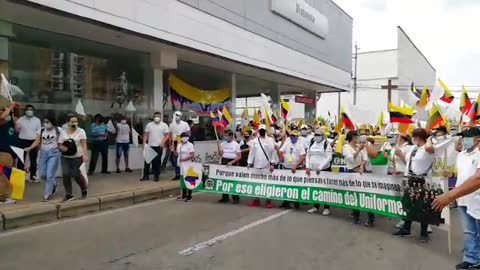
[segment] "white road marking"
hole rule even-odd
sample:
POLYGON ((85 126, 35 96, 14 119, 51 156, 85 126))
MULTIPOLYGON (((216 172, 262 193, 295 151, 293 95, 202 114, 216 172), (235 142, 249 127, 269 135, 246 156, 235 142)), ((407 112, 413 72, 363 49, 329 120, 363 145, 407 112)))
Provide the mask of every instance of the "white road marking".
POLYGON ((185 249, 178 252, 178 254, 183 255, 189 255, 209 246, 211 246, 228 238, 236 235, 250 229, 268 222, 272 220, 276 219, 290 212, 290 210, 286 210, 273 215, 272 215, 249 224, 221 235, 215 237, 211 239, 197 244, 191 247, 185 249))
MULTIPOLYGON (((176 200, 176 196, 172 198, 155 200, 150 202, 136 204, 122 208, 115 209, 111 210, 102 211, 77 217, 62 219, 47 223, 37 225, 33 225, 30 227, 21 228, 10 231, 6 231, 4 232, 0 231, 0 239, 22 233, 33 231, 35 230, 57 225, 79 221, 101 216, 109 215, 120 212, 156 204, 159 204, 176 200)), ((207 194, 200 192, 192 194, 192 196, 198 196, 202 194, 207 194)))

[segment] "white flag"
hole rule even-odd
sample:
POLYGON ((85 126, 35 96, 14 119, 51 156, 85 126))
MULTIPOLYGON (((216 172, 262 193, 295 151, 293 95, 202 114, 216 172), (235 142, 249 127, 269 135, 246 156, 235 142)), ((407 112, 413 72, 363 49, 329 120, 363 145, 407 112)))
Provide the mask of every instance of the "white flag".
POLYGON ((135 112, 136 110, 136 109, 131 99, 130 101, 126 107, 125 110, 128 112, 135 112))
POLYGON ((20 160, 23 163, 21 164, 25 164, 24 161, 24 151, 25 153, 24 149, 12 146, 10 146, 11 148, 20 160))
POLYGON ((148 164, 150 164, 152 161, 158 154, 152 147, 147 144, 145 144, 143 153, 145 161, 148 164))
POLYGON ((77 103, 75 108, 75 112, 79 115, 84 116, 86 115, 84 109, 83 105, 80 99, 79 99, 77 103))
POLYGON ((0 89, 0 96, 1 96, 11 101, 12 101, 12 99, 10 91, 10 85, 8 81, 2 72, 1 76, 0 89))
POLYGON ((139 135, 135 129, 133 127, 132 130, 132 142, 135 147, 138 147, 139 145, 138 139, 139 135))
POLYGON ((79 169, 80 169, 81 177, 83 177, 84 178, 87 185, 88 185, 89 179, 88 181, 88 176, 85 162, 83 162, 79 169))
POLYGON ((113 124, 112 120, 109 120, 107 123, 107 128, 108 132, 112 133, 116 133, 116 130, 114 125, 113 124))

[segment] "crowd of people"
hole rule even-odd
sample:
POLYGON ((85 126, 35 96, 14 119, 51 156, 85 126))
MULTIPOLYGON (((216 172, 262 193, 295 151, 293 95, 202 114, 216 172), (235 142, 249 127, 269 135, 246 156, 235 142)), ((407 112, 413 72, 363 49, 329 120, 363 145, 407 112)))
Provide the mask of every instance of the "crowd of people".
MULTIPOLYGON (((346 130, 337 134, 330 125, 315 124, 310 126, 302 122, 282 126, 262 124, 257 126, 252 123, 246 126, 220 132, 221 141, 217 141, 220 164, 270 170, 287 169, 294 173, 304 169, 308 175, 330 171, 334 152, 342 154, 345 161, 345 173, 365 173, 403 175, 409 187, 424 187, 430 174, 437 145, 453 136, 442 125, 432 132, 419 127, 410 132, 401 133, 379 146, 372 137, 381 135, 381 128, 363 127, 356 130, 346 130), (372 165, 379 157, 388 160, 387 170, 378 170, 372 165), (340 142, 339 137, 344 135, 345 141, 340 142)), ((45 181, 43 201, 51 200, 57 189, 56 172, 61 163, 65 194, 63 202, 73 200, 72 177, 81 189, 81 198, 87 198, 88 186, 80 167, 90 160, 89 175, 95 172, 98 155, 102 155, 102 173, 108 174, 108 149, 107 136, 111 133, 116 134, 116 172, 121 174, 120 165, 123 156, 126 172, 131 172, 128 155, 130 138, 132 130, 124 116, 117 122, 108 124, 101 115, 96 115, 91 126, 91 133, 88 138, 85 131, 79 127, 79 117, 73 114, 68 116, 65 124, 60 127, 51 116, 41 120, 36 117, 33 105, 25 106, 25 115, 17 119, 12 113, 15 107, 14 103, 0 110, 0 165, 14 166, 17 158, 10 146, 16 146, 24 149, 30 160, 29 181, 38 182, 40 178, 45 181), (91 159, 88 155, 87 141, 90 145, 91 159)), ((462 215, 465 232, 464 259, 457 269, 480 269, 480 170, 480 130, 474 126, 455 134, 456 140, 455 145, 458 155, 455 172, 445 172, 445 176, 457 178, 457 187, 435 199, 433 206, 439 211, 457 198, 462 215)), ((162 121, 162 114, 157 112, 146 126, 143 135, 143 143, 153 149, 157 154, 150 163, 145 163, 141 181, 148 181, 152 172, 154 181, 159 181, 162 168, 162 154, 165 150, 175 169, 175 177, 171 180, 178 180, 186 172, 181 171, 181 163, 194 161, 195 147, 190 124, 182 119, 182 112, 175 112, 173 121, 168 125, 162 121)), ((396 236, 411 236, 412 221, 421 222, 420 241, 428 242, 431 233, 430 222, 414 215, 406 209, 407 215, 397 226, 396 236)), ((5 177, 0 174, 0 203, 15 203, 8 196, 8 188, 5 177)), ((331 206, 316 204, 307 211, 311 214, 319 212, 325 216, 331 215, 331 206)), ((218 203, 238 204, 241 198, 235 195, 223 194, 218 203)), ((300 202, 283 201, 279 207, 300 209, 300 202)), ((178 199, 190 202, 192 198, 191 190, 183 189, 178 199)), ((361 212, 354 209, 351 214, 353 225, 360 225, 361 212)), ((371 227, 375 225, 375 214, 367 213, 365 226, 371 227)), ((260 198, 253 198, 247 205, 251 207, 261 207, 260 198)), ((267 208, 275 207, 270 199, 264 203, 267 208)), ((23 169, 24 163, 16 161, 18 167, 23 169)))

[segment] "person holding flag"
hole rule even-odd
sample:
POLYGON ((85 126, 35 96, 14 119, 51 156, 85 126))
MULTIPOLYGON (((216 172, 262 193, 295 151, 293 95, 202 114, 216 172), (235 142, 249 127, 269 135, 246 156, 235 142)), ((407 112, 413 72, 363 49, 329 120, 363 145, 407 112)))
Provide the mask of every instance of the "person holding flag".
POLYGON ((170 143, 171 158, 172 164, 175 169, 175 175, 172 181, 180 179, 180 168, 178 162, 177 164, 178 154, 176 151, 178 145, 181 141, 181 134, 186 133, 190 138, 191 134, 190 127, 187 122, 182 120, 182 114, 179 110, 174 113, 174 118, 169 127, 170 132, 171 136, 170 143))
MULTIPOLYGON (((233 131, 227 129, 224 134, 223 142, 219 145, 218 150, 221 157, 221 165, 234 166, 238 165, 238 163, 241 159, 241 152, 239 144, 235 140, 233 131)), ((221 200, 220 198, 219 203, 225 203, 229 202, 229 194, 223 194, 221 200)), ((239 204, 239 195, 232 195, 233 204, 239 204)))
MULTIPOLYGON (((167 124, 162 121, 160 112, 155 112, 153 116, 153 121, 148 123, 145 128, 144 137, 144 145, 149 145, 143 147, 151 147, 157 154, 151 162, 151 165, 154 176, 154 181, 158 183, 159 179, 161 166, 161 159, 163 150, 169 137, 170 132, 167 124)), ((150 168, 150 164, 145 161, 144 167, 143 176, 140 181, 149 181, 150 168)))
MULTIPOLYGON (((13 167, 15 162, 16 156, 14 152, 12 151, 11 146, 20 147, 20 142, 18 136, 18 134, 15 129, 15 123, 16 119, 14 117, 12 118, 13 111, 16 105, 16 102, 11 102, 10 105, 4 108, 0 109, 0 165, 8 166, 13 167)), ((7 176, 2 172, 0 172, 0 204, 13 204, 17 202, 9 197, 9 185, 7 176)))
MULTIPOLYGON (((194 156, 195 149, 193 144, 189 141, 190 135, 188 132, 184 132, 180 134, 181 142, 177 146, 176 152, 178 160, 177 161, 178 166, 180 167, 182 163, 189 162, 193 161, 195 157, 194 156)), ((192 199, 192 191, 186 188, 182 188, 182 192, 181 196, 176 199, 179 200, 183 200, 186 202, 190 202, 192 199)), ((186 177, 186 173, 181 167, 180 174, 186 177)))

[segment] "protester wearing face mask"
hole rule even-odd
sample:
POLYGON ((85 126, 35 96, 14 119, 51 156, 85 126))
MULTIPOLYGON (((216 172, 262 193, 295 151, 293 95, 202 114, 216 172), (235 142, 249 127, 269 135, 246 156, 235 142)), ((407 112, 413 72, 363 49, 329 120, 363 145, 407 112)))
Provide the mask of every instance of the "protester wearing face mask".
MULTIPOLYGON (((333 140, 329 140, 326 136, 330 134, 326 134, 324 129, 320 127, 316 129, 314 134, 314 138, 307 151, 305 165, 306 163, 306 172, 309 177, 314 170, 318 176, 321 171, 330 171, 330 167, 333 156, 332 157, 333 151, 333 140)), ((324 205, 324 209, 322 215, 326 216, 330 215, 330 205, 324 205)), ((314 204, 314 207, 307 212, 311 214, 319 212, 319 204, 314 204)))
POLYGON ((102 174, 109 174, 108 169, 108 143, 107 139, 108 133, 107 127, 101 114, 96 114, 94 117, 94 123, 92 123, 90 128, 91 132, 91 158, 89 168, 89 175, 93 174, 95 171, 99 154, 101 154, 102 158, 102 174))
MULTIPOLYGON (((16 104, 12 102, 9 106, 0 110, 0 164, 6 166, 14 166, 15 161, 16 157, 15 153, 12 151, 11 146, 21 147, 21 144, 19 140, 18 135, 15 129, 15 123, 16 119, 11 116, 16 104)), ((7 178, 3 172, 0 172, 0 204, 13 204, 17 202, 9 197, 9 183, 7 178)))
POLYGON ((84 199, 87 197, 87 184, 86 179, 83 178, 81 174, 80 168, 82 164, 88 162, 87 147, 87 137, 85 132, 82 128, 78 127, 78 117, 74 115, 68 115, 67 120, 69 125, 68 129, 62 131, 59 140, 59 148, 62 153, 61 162, 63 177, 63 182, 66 193, 65 197, 62 202, 67 202, 74 199, 71 178, 75 178, 74 179, 81 189, 81 198, 84 199))
MULTIPOLYGON (((346 140, 348 143, 344 145, 342 151, 347 167, 347 172, 352 173, 358 173, 362 174, 366 172, 366 168, 368 161, 368 154, 366 148, 369 145, 364 134, 361 138, 357 132, 358 131, 349 131, 346 135, 346 140)), ((352 224, 357 226, 360 222, 360 210, 352 210, 352 217, 353 219, 352 224)), ((374 213, 368 213, 368 219, 365 225, 369 227, 373 226, 375 219, 374 213)))
MULTIPOLYGON (((431 169, 433 162, 435 149, 430 139, 426 130, 422 128, 413 129, 412 135, 414 146, 408 154, 406 158, 406 165, 405 174, 408 178, 408 184, 409 188, 422 187, 426 182, 425 178, 431 169)), ((411 229, 412 219, 421 219, 422 217, 407 207, 403 208, 407 214, 403 227, 393 234, 397 236, 411 236, 411 229)), ((421 227, 420 240, 423 242, 429 242, 428 229, 428 223, 421 220, 421 227)), ((405 196, 410 196, 410 194, 405 194, 405 196)), ((405 192, 409 192, 407 188, 405 192)))
POLYGON ((439 126, 433 133, 432 142, 434 145, 445 141, 445 140, 449 139, 449 137, 447 129, 445 126, 439 126))
MULTIPOLYGON (((180 135, 181 137, 181 144, 180 142, 177 146, 176 152, 178 157, 177 165, 181 166, 181 164, 186 162, 190 162, 194 160, 194 145, 190 142, 189 141, 190 134, 186 132, 185 132, 180 135)), ((190 202, 192 199, 192 190, 186 189, 188 188, 184 188, 183 187, 182 192, 181 196, 176 200, 183 200, 186 202, 190 202)), ((182 174, 185 178, 185 170, 184 172, 182 167, 181 170, 181 176, 182 174)))
MULTIPOLYGON (((232 130, 227 130, 224 134, 224 139, 222 143, 218 145, 218 151, 221 157, 221 165, 233 166, 237 165, 241 158, 241 152, 239 144, 234 140, 234 134, 232 130)), ((228 194, 223 194, 221 199, 218 201, 221 203, 229 203, 229 198, 228 194)), ((234 204, 239 204, 239 195, 232 195, 232 199, 234 204)))
POLYGON ((170 148, 171 146, 171 158, 172 164, 175 169, 175 176, 172 180, 180 180, 180 168, 177 162, 177 157, 176 148, 181 139, 181 134, 185 133, 190 136, 191 132, 190 127, 187 122, 181 120, 182 114, 179 110, 174 113, 174 119, 170 125, 171 143, 170 148))
POLYGON ((60 160, 60 152, 58 147, 59 143, 59 138, 62 131, 59 127, 56 126, 53 117, 46 117, 43 121, 43 128, 37 131, 37 137, 32 145, 24 149, 26 152, 30 152, 31 150, 37 148, 40 144, 39 157, 39 168, 40 178, 45 180, 45 186, 44 190, 43 201, 47 201, 51 199, 56 191, 57 187, 56 174, 60 160))
POLYGON ((242 157, 240 161, 239 162, 239 166, 246 167, 248 166, 248 158, 250 150, 253 144, 253 140, 250 139, 252 134, 251 130, 247 130, 243 132, 243 137, 242 135, 243 140, 240 143, 240 148, 242 157))
POLYGON ((313 136, 309 130, 308 126, 306 125, 302 125, 300 129, 300 134, 299 138, 300 142, 304 145, 306 151, 310 145, 311 142, 313 138, 313 136))
MULTIPOLYGON (((144 138, 144 144, 148 144, 158 155, 151 161, 151 165, 154 176, 154 181, 158 182, 159 181, 161 165, 161 160, 163 148, 170 135, 169 127, 161 120, 161 115, 160 111, 153 114, 153 121, 147 124, 145 130, 143 140, 144 138)), ((145 162, 144 167, 143 178, 139 181, 148 181, 150 172, 150 164, 145 162)))
MULTIPOLYGON (((261 170, 268 170, 273 171, 277 162, 274 155, 276 151, 275 143, 273 139, 267 136, 267 129, 266 125, 260 125, 258 132, 258 137, 252 139, 252 143, 250 151, 248 157, 248 167, 250 167, 261 170)), ((249 203, 248 207, 260 207, 260 201, 257 197, 249 203)), ((266 201, 266 208, 273 208, 273 205, 268 198, 266 201)))
MULTIPOLYGON (((41 129, 42 127, 40 119, 34 116, 34 105, 27 105, 25 108, 25 115, 19 118, 16 123, 16 127, 19 134, 19 138, 23 149, 24 148, 31 146, 35 140, 37 131, 41 129)), ((37 162, 38 148, 33 148, 28 154, 30 162, 30 181, 35 183, 39 183, 40 181, 36 179, 37 162)), ((22 170, 24 169, 24 164, 21 162, 18 163, 18 168, 22 170)), ((26 152, 24 156, 24 160, 25 162, 27 153, 26 152)))
POLYGON ((122 154, 123 153, 124 160, 125 164, 125 172, 133 172, 129 167, 129 151, 130 135, 131 131, 130 127, 127 123, 127 117, 122 115, 120 122, 116 126, 116 134, 117 132, 116 139, 116 173, 121 173, 120 167, 119 167, 122 154))
MULTIPOLYGON (((299 169, 303 169, 303 164, 306 156, 305 147, 303 143, 299 139, 300 133, 297 131, 292 131, 290 134, 289 139, 280 149, 280 156, 283 161, 283 165, 285 169, 290 169, 294 173, 299 169)), ((290 208, 290 202, 285 200, 281 206, 283 208, 290 208)), ((298 210, 300 206, 299 202, 294 202, 294 207, 298 210)))

